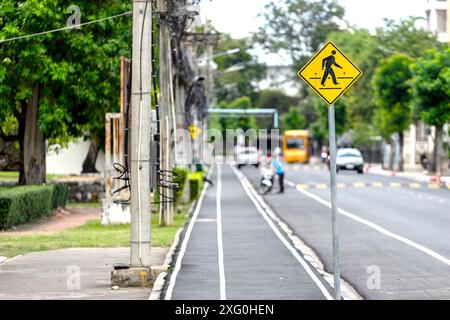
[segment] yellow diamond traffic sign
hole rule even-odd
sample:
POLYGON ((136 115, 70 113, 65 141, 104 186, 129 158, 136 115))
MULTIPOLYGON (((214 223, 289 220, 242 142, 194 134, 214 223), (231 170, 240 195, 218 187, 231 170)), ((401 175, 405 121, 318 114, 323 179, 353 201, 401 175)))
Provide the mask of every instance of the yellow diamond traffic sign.
POLYGON ((330 105, 336 102, 356 81, 362 74, 361 70, 335 46, 332 42, 328 42, 299 72, 298 75, 317 93, 330 105))

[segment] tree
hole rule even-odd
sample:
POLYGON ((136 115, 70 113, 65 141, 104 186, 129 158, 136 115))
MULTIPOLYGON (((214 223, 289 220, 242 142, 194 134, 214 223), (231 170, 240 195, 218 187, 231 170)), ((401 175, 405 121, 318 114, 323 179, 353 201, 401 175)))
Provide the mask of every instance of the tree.
MULTIPOLYGON (((409 56, 402 54, 396 54, 382 61, 373 78, 373 84, 375 91, 377 111, 379 115, 378 127, 383 137, 390 140, 393 133, 397 133, 399 137, 400 151, 400 157, 399 170, 403 172, 403 156, 404 136, 403 132, 408 128, 411 122, 411 115, 412 113, 410 105, 409 82, 412 76, 410 68, 413 61, 409 56)), ((393 169, 392 155, 389 169, 393 169)))
POLYGON ((287 130, 299 130, 304 129, 306 125, 306 121, 304 117, 300 114, 298 107, 289 107, 289 112, 282 115, 282 126, 283 132, 287 130))
POLYGON ((375 90, 373 83, 373 78, 381 60, 389 58, 392 54, 402 53, 414 58, 422 56, 428 48, 439 48, 442 46, 437 39, 435 35, 417 26, 418 18, 411 17, 399 22, 386 19, 384 27, 378 28, 375 34, 371 34, 366 30, 351 27, 344 31, 334 32, 330 34, 328 38, 332 41, 348 55, 353 62, 363 70, 363 75, 347 93, 340 99, 340 103, 346 103, 349 121, 349 125, 348 129, 352 129, 354 134, 358 134, 358 142, 371 141, 370 137, 374 130, 361 130, 361 128, 367 127, 379 123, 380 117, 375 111, 379 109, 376 103, 375 90))
POLYGON ((264 89, 259 92, 257 101, 255 105, 256 108, 274 108, 278 109, 279 113, 284 113, 289 112, 291 106, 299 105, 299 99, 295 97, 290 96, 286 94, 282 91, 277 89, 264 89))
MULTIPOLYGON (((224 135, 226 129, 241 129, 245 131, 249 129, 253 129, 257 130, 258 128, 255 117, 248 115, 239 115, 237 114, 232 116, 212 115, 209 118, 209 128, 216 129, 222 131, 224 135)), ((230 102, 223 101, 219 104, 219 108, 228 109, 251 109, 252 107, 251 98, 243 96, 245 97, 240 97, 230 102)))
POLYGON ((266 70, 264 65, 257 62, 256 57, 252 56, 249 51, 253 47, 247 39, 234 39, 229 35, 223 34, 216 50, 220 53, 239 48, 239 52, 227 55, 218 56, 215 60, 218 66, 218 71, 215 80, 215 95, 218 101, 229 101, 244 96, 250 97, 254 104, 257 99, 257 83, 264 79, 266 70), (232 67, 243 68, 232 72, 232 67))
POLYGON ((442 173, 442 167, 441 162, 442 154, 442 146, 443 126, 450 121, 450 47, 442 51, 434 50, 429 50, 422 58, 418 58, 411 66, 412 77, 411 86, 411 90, 413 105, 413 111, 421 117, 424 122, 429 125, 435 126, 435 137, 433 155, 433 159, 430 171, 442 173))
POLYGON ((322 45, 330 32, 338 30, 337 19, 341 19, 344 15, 344 8, 338 4, 335 0, 283 0, 279 1, 272 1, 265 6, 265 11, 259 15, 267 22, 253 35, 253 40, 270 52, 276 53, 283 52, 290 56, 295 67, 304 65, 307 61, 322 45))
POLYGON ((417 17, 408 17, 410 18, 400 20, 400 23, 390 19, 384 19, 385 24, 384 27, 377 29, 376 36, 378 44, 378 48, 387 56, 396 53, 403 53, 413 58, 415 58, 423 56, 427 50, 432 48, 440 50, 443 49, 443 44, 439 42, 435 34, 428 31, 418 25, 418 21, 422 20, 425 18, 417 17))
POLYGON ((334 32, 329 35, 329 39, 345 52, 352 61, 363 71, 363 75, 349 90, 341 100, 344 100, 348 107, 349 117, 352 123, 356 123, 360 122, 365 123, 371 122, 375 107, 374 102, 374 91, 372 87, 372 78, 378 65, 380 60, 384 57, 383 53, 379 50, 377 37, 370 34, 368 30, 362 29, 355 29, 350 32, 334 32))
MULTIPOLYGON (((121 17, 113 21, 109 20, 75 30, 68 30, 0 44, 0 123, 3 127, 7 118, 13 116, 18 122, 18 131, 12 137, 20 142, 21 166, 19 184, 40 184, 45 182, 46 169, 45 164, 46 140, 51 144, 62 144, 89 131, 94 138, 102 135, 105 110, 112 111, 117 109, 117 95, 119 84, 119 55, 129 55, 131 41, 130 36, 131 22, 129 18, 121 17)), ((0 20, 0 40, 64 27, 69 16, 65 2, 61 0, 30 0, 18 2, 11 0, 4 0, 0 5, 3 14, 0 20)), ((82 20, 93 20, 123 13, 131 9, 131 4, 117 0, 101 1, 85 1, 78 1, 82 15, 82 20)))

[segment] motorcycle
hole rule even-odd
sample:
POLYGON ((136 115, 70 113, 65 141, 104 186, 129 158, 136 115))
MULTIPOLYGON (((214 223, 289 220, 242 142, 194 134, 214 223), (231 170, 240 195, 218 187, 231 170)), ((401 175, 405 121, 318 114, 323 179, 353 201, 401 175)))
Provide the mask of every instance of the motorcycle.
POLYGON ((274 180, 274 175, 271 169, 265 169, 262 176, 258 190, 258 193, 262 195, 265 195, 271 191, 273 186, 274 180))

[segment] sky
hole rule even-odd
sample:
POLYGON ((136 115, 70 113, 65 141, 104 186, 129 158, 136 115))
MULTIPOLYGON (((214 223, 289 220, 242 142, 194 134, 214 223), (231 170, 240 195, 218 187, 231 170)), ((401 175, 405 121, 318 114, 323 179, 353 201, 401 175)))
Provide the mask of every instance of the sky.
MULTIPOLYGON (((252 31, 256 31, 262 22, 260 18, 257 18, 257 14, 263 11, 264 5, 271 1, 269 0, 202 0, 201 5, 202 17, 207 16, 212 22, 215 27, 221 32, 229 33, 234 37, 239 38, 247 36, 252 31)), ((397 20, 411 16, 425 16, 425 10, 426 0, 339 0, 338 2, 346 8, 346 19, 353 25, 373 30, 377 27, 383 25, 383 18, 391 18, 397 20)))
MULTIPOLYGON (((209 19, 218 31, 224 33, 229 33, 235 38, 240 38, 248 36, 252 32, 258 30, 258 26, 262 25, 263 21, 257 17, 258 13, 263 11, 264 5, 271 1, 269 0, 201 0, 201 10, 202 20, 205 21, 205 16, 209 19)), ((387 18, 398 20, 412 16, 425 16, 425 12, 426 0, 339 0, 338 2, 345 7, 346 12, 345 19, 352 25, 374 31, 376 27, 383 26, 383 18, 387 18)), ((266 63, 278 58, 273 55, 267 55, 261 52, 256 52, 259 60, 266 63)))

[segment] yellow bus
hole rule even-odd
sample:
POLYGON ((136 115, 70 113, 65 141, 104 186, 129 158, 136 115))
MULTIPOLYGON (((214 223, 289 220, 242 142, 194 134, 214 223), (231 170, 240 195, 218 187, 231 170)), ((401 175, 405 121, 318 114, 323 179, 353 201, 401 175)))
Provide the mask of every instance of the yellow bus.
POLYGON ((309 136, 308 131, 302 130, 289 130, 284 133, 282 141, 283 152, 285 161, 289 163, 299 162, 303 163, 307 163, 309 160, 309 152, 308 154, 309 146, 309 136))

